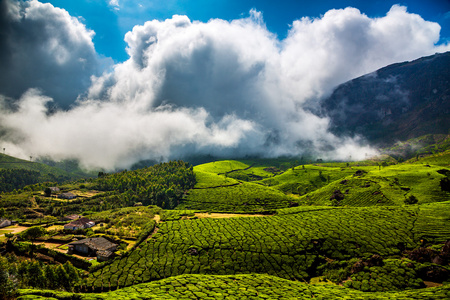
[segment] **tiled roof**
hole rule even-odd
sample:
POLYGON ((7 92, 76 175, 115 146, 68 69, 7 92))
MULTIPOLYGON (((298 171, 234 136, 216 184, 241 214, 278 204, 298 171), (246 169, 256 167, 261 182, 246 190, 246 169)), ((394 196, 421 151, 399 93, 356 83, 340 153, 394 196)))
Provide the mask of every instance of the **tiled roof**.
POLYGON ((66 192, 66 193, 59 194, 58 197, 59 198, 73 198, 78 196, 70 192, 66 192))
POLYGON ((100 238, 89 238, 73 242, 68 245, 76 245, 85 244, 90 248, 97 251, 102 250, 106 250, 118 245, 113 243, 102 237, 98 237, 100 238))
POLYGON ((76 220, 82 217, 82 216, 76 214, 72 214, 72 215, 65 216, 64 219, 69 220, 76 220))
POLYGON ((77 219, 73 221, 68 224, 65 225, 75 226, 73 227, 78 226, 83 226, 90 222, 92 222, 91 220, 85 217, 84 217, 77 219))
POLYGON ((106 250, 99 250, 98 252, 97 250, 97 255, 100 256, 107 258, 111 256, 113 253, 113 252, 106 250))

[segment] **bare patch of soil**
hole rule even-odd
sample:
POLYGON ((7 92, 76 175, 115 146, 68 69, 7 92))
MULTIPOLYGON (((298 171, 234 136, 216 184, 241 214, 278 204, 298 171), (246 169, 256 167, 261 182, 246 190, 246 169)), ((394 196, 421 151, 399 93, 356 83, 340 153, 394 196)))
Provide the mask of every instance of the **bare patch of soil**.
POLYGON ((241 214, 223 213, 195 213, 195 216, 199 218, 224 218, 243 217, 266 217, 270 215, 252 214, 241 214))

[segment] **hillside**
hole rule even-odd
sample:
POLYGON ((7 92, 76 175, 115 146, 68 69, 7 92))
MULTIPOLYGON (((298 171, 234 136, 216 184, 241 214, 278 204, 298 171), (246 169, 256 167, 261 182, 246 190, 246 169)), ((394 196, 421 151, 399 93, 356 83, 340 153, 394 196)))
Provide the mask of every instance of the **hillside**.
POLYGON ((409 62, 400 63, 388 66, 372 73, 352 80, 337 87, 330 97, 323 100, 321 107, 323 115, 330 116, 332 131, 340 135, 360 135, 372 142, 384 145, 388 145, 399 140, 406 140, 428 134, 448 134, 450 123, 448 116, 450 112, 450 52, 422 58, 409 62))
POLYGON ((0 154, 0 177, 3 184, 0 190, 5 192, 23 188, 24 186, 44 182, 56 182, 60 183, 64 182, 93 176, 89 174, 82 171, 76 166, 66 170, 48 165, 43 163, 19 159, 5 154, 0 154))
POLYGON ((389 156, 360 162, 332 162, 280 159, 256 159, 215 161, 193 167, 182 161, 163 163, 147 168, 108 174, 102 173, 96 178, 59 185, 60 191, 69 191, 78 195, 77 199, 65 200, 44 196, 43 191, 33 190, 1 195, 0 203, 6 216, 17 216, 22 226, 45 225, 42 237, 35 239, 18 232, 11 240, 1 237, 6 242, 0 249, 6 256, 0 256, 0 265, 19 281, 18 292, 19 299, 67 298, 88 299, 128 298, 139 299, 245 299, 302 299, 315 298, 338 299, 440 299, 449 297, 450 267, 450 189, 446 185, 450 176, 450 154, 440 138, 436 144, 427 143, 434 151, 420 155, 401 163, 389 156), (120 245, 115 258, 100 263, 93 257, 67 255, 68 242, 88 237, 103 237, 120 245), (32 266, 42 265, 41 282, 49 282, 53 269, 44 263, 53 260, 64 263, 75 279, 70 285, 58 279, 53 285, 41 284, 20 275, 17 270, 33 270, 32 266), (75 231, 63 230, 60 217, 74 213, 81 214, 97 223, 94 227, 75 231), (78 267, 73 272, 67 261, 78 267))

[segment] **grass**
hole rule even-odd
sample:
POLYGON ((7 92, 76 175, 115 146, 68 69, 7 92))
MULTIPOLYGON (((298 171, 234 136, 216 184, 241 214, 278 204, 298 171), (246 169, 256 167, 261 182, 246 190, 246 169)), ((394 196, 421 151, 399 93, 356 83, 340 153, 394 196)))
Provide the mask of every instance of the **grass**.
POLYGON ((224 174, 231 171, 245 169, 251 166, 249 165, 239 161, 231 160, 224 160, 222 161, 217 161, 200 165, 194 167, 194 171, 197 172, 197 171, 204 172, 219 174, 224 174))
POLYGON ((138 238, 144 228, 149 225, 153 226, 155 214, 160 212, 161 208, 150 206, 140 206, 136 207, 131 207, 121 208, 99 212, 100 213, 93 213, 86 216, 98 223, 104 224, 102 225, 97 225, 93 228, 94 232, 101 233, 106 233, 127 238, 138 238))
POLYGON ((195 175, 197 180, 197 182, 194 188, 196 189, 221 187, 226 186, 235 185, 239 183, 240 182, 236 180, 225 176, 207 172, 199 171, 195 171, 195 175))

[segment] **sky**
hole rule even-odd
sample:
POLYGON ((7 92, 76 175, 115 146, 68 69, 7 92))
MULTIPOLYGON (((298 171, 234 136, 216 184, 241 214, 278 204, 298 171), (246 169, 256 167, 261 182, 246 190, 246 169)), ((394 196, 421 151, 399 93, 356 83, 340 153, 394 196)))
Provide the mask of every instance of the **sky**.
POLYGON ((271 32, 276 33, 279 38, 285 38, 292 22, 303 17, 309 17, 318 18, 329 10, 350 7, 356 7, 363 13, 371 17, 382 17, 395 4, 407 6, 409 12, 419 14, 426 20, 436 22, 441 25, 441 42, 450 39, 450 0, 416 0, 410 1, 382 0, 369 1, 353 0, 318 0, 314 1, 284 0, 273 1, 263 0, 217 0, 213 1, 201 0, 174 0, 158 1, 152 0, 148 1, 136 0, 82 0, 74 1, 60 0, 51 1, 43 1, 65 9, 73 16, 78 17, 91 29, 95 31, 94 42, 99 53, 112 58, 117 62, 126 60, 128 57, 125 51, 126 44, 123 39, 124 35, 136 25, 142 25, 147 21, 155 19, 162 20, 169 18, 176 14, 181 15, 187 15, 190 19, 205 22, 217 18, 225 20, 231 20, 247 16, 252 8, 262 12, 266 26, 271 32))
POLYGON ((315 114, 314 109, 340 84, 393 63, 408 61, 439 52, 449 51, 449 1, 313 1, 142 1, 126 0, 30 1, 0 0, 0 145, 8 154, 23 158, 44 157, 56 160, 77 159, 84 168, 111 170, 129 167, 140 160, 159 160, 180 159, 194 155, 212 155, 223 158, 253 156, 271 157, 312 153, 324 159, 361 159, 378 152, 360 136, 338 137, 329 132, 329 118, 315 114))

